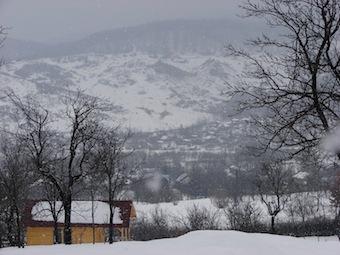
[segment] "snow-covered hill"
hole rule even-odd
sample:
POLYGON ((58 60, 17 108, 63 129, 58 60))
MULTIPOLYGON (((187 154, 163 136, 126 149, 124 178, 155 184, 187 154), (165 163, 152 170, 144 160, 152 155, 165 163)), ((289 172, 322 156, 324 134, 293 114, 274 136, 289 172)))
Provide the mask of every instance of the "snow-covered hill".
POLYGON ((91 54, 17 61, 13 61, 2 68, 0 75, 0 89, 10 88, 20 95, 32 94, 36 95, 52 110, 57 110, 62 97, 80 89, 86 94, 103 99, 109 105, 108 121, 118 121, 136 130, 150 131, 177 128, 183 126, 189 126, 203 120, 216 120, 221 116, 225 107, 225 97, 220 95, 225 88, 225 82, 232 79, 235 71, 240 69, 243 64, 235 60, 211 55, 173 55, 165 57, 137 52, 115 55, 109 54, 91 54))

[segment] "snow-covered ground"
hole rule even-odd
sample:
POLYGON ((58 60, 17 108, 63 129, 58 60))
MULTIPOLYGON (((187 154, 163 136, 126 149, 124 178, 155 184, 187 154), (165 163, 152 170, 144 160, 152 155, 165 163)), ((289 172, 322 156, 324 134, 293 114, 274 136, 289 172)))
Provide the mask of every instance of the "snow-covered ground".
MULTIPOLYGON (((218 220, 221 227, 228 227, 228 221, 227 212, 228 206, 232 206, 232 200, 226 202, 226 208, 219 208, 213 199, 203 198, 199 199, 184 200, 173 202, 155 203, 157 204, 138 202, 134 202, 137 214, 137 218, 145 217, 150 219, 150 218, 156 211, 161 212, 167 216, 170 224, 178 223, 177 219, 185 219, 189 210, 195 206, 198 208, 204 208, 211 212, 216 218, 218 220)), ((299 203, 303 203, 310 209, 304 213, 305 219, 317 217, 324 217, 333 218, 333 209, 330 204, 329 195, 324 193, 320 194, 315 192, 305 193, 296 193, 292 195, 290 200, 283 211, 278 214, 276 221, 279 222, 286 222, 293 219, 297 221, 301 220, 301 216, 298 213, 292 214, 292 207, 298 199, 299 203)), ((268 215, 266 206, 261 201, 260 196, 244 196, 240 204, 241 206, 249 203, 252 207, 256 209, 259 215, 259 219, 264 223, 270 223, 270 218, 268 215)))
POLYGON ((7 248, 0 250, 0 255, 81 255, 109 255, 113 254, 126 255, 185 255, 189 254, 196 255, 204 255, 208 254, 221 255, 317 255, 338 255, 340 250, 340 242, 336 241, 319 242, 314 239, 309 240, 298 238, 265 234, 252 234, 233 231, 196 231, 177 238, 157 240, 144 242, 121 242, 110 245, 106 244, 86 245, 78 245, 66 246, 62 245, 52 246, 39 246, 27 247, 23 249, 13 248, 7 248))

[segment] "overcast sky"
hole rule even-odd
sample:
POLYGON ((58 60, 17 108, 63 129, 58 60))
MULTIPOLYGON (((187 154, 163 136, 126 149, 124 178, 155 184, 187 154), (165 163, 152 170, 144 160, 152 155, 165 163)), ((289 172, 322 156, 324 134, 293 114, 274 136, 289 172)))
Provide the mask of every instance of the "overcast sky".
POLYGON ((119 27, 135 25, 159 20, 182 19, 203 19, 212 18, 217 19, 221 18, 238 19, 237 17, 239 0, 0 0, 0 24, 10 27, 9 36, 15 38, 45 42, 57 42, 77 39, 98 31, 119 27))

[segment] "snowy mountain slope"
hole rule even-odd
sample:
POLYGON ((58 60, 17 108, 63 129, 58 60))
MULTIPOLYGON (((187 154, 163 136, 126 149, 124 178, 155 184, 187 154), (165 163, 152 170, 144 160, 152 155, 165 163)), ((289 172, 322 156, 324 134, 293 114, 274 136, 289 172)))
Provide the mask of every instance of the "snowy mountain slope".
POLYGON ((225 81, 233 79, 234 72, 242 67, 242 63, 229 58, 201 55, 172 55, 167 58, 136 52, 126 54, 110 55, 91 54, 52 58, 45 58, 30 60, 15 61, 3 67, 0 73, 0 89, 12 89, 20 95, 35 94, 53 110, 58 109, 61 97, 80 89, 89 95, 101 98, 108 104, 111 111, 108 114, 108 121, 119 121, 136 130, 150 131, 177 128, 183 126, 189 126, 202 120, 214 120, 220 117, 225 98, 220 94, 225 88, 225 81))

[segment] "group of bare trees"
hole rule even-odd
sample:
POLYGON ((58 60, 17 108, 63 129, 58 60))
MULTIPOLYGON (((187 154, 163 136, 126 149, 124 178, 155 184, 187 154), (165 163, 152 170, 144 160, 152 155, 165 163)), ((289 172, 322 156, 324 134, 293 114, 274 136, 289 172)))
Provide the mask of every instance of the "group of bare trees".
MULTIPOLYGON (((292 148, 292 155, 317 147, 322 137, 336 126, 339 120, 340 80, 340 54, 338 44, 340 36, 340 3, 336 0, 271 0, 253 1, 249 0, 242 6, 246 16, 263 18, 272 29, 273 33, 248 41, 254 52, 229 46, 228 51, 232 55, 245 59, 248 66, 237 83, 231 85, 230 95, 241 98, 239 110, 262 108, 266 118, 253 118, 257 125, 261 127, 264 149, 271 149, 292 148)), ((340 158, 339 151, 336 155, 340 158)))
POLYGON ((1 152, 2 158, 0 162, 0 191, 1 196, 0 200, 1 214, 3 229, 7 228, 7 231, 2 232, 2 235, 7 234, 6 238, 10 245, 17 245, 22 247, 24 243, 23 223, 22 214, 25 206, 25 202, 28 197, 28 193, 34 179, 32 172, 22 170, 29 168, 29 162, 25 156, 24 149, 20 143, 11 141, 10 139, 2 138, 1 141, 1 152))
MULTIPOLYGON (((238 111, 250 111, 255 125, 258 129, 262 150, 267 151, 284 151, 291 158, 296 159, 296 155, 306 152, 320 158, 323 153, 319 147, 321 140, 339 124, 340 116, 340 51, 338 43, 340 38, 340 2, 336 0, 267 0, 255 1, 249 0, 241 5, 246 17, 263 19, 271 29, 271 34, 265 34, 248 42, 248 50, 228 45, 227 50, 230 55, 245 60, 247 66, 236 83, 230 85, 229 96, 238 102, 238 111)), ((261 182, 266 179, 272 184, 271 192, 262 184, 258 185, 262 200, 272 218, 272 230, 274 231, 275 216, 284 208, 286 183, 281 182, 283 172, 279 168, 271 166, 265 166, 260 177, 261 182), (266 200, 268 194, 274 195, 274 200, 266 200)), ((336 158, 340 160, 340 151, 335 151, 336 158)), ((339 183, 334 180, 335 190, 339 188, 339 183)), ((333 201, 336 196, 333 191, 333 201)), ((340 237, 340 224, 338 219, 339 229, 340 237)))
POLYGON ((23 218, 25 202, 29 197, 30 189, 41 190, 39 199, 48 201, 50 211, 55 223, 55 242, 59 242, 57 223, 62 210, 64 214, 64 244, 72 244, 71 214, 73 201, 78 192, 90 186, 92 191, 99 190, 98 196, 110 203, 110 227, 109 240, 113 243, 113 216, 114 212, 113 203, 117 196, 128 183, 133 171, 138 168, 127 164, 127 160, 132 154, 131 150, 126 149, 126 142, 131 136, 130 132, 123 132, 116 124, 112 127, 104 126, 99 119, 102 109, 99 101, 95 98, 85 95, 81 91, 65 98, 63 100, 64 111, 58 114, 64 124, 57 131, 54 115, 36 100, 32 98, 21 98, 12 92, 5 93, 8 100, 15 108, 14 116, 17 122, 17 128, 4 131, 1 143, 0 187, 2 196, 0 206, 5 206, 6 218, 5 227, 9 236, 7 238, 11 245, 23 246, 24 242, 23 238, 24 222, 23 218), (11 230, 15 226, 16 234, 11 230), (61 200, 61 205, 57 203, 61 200))

